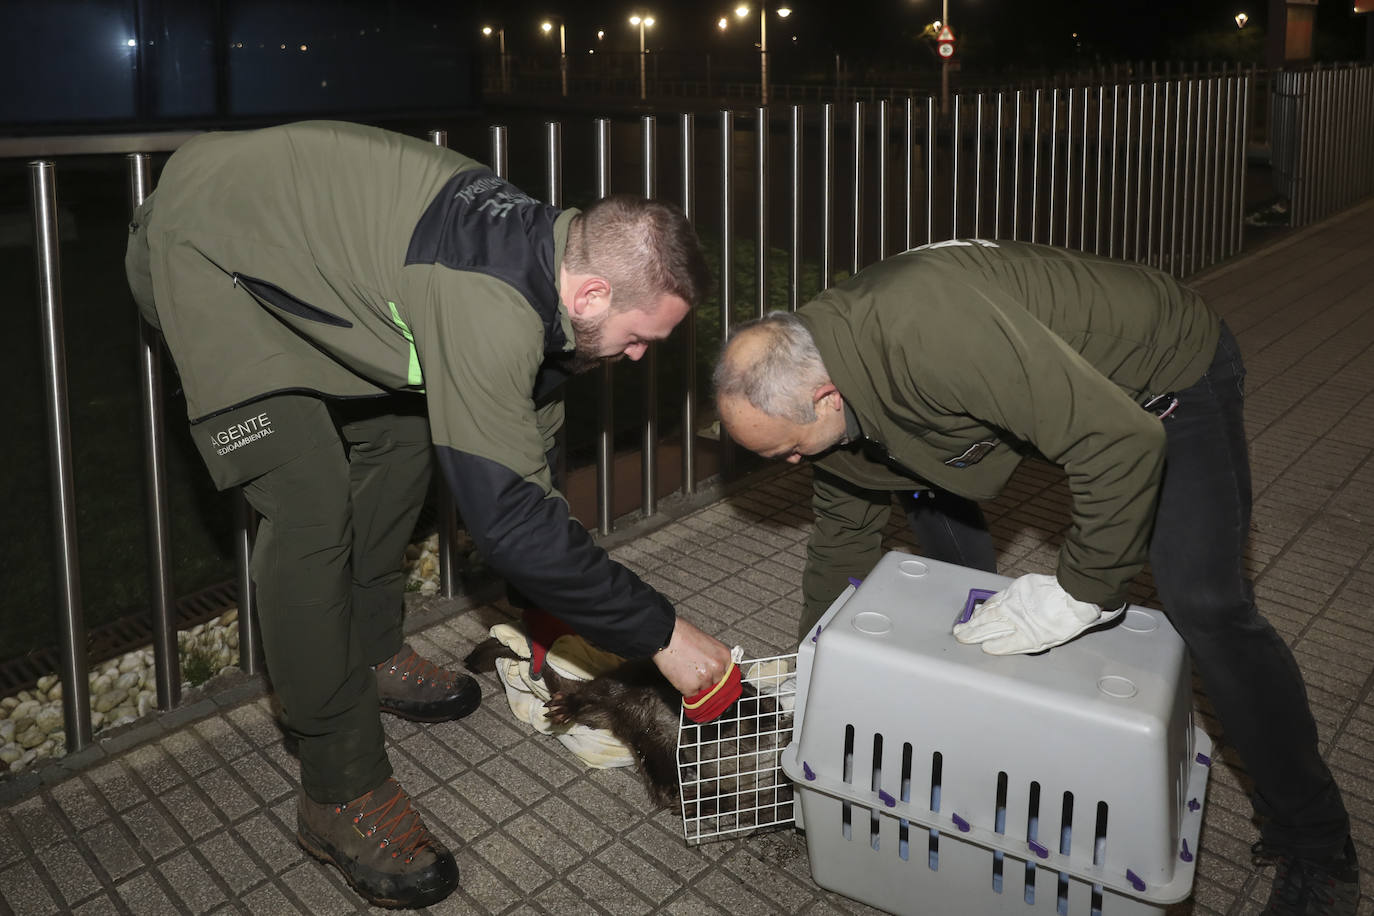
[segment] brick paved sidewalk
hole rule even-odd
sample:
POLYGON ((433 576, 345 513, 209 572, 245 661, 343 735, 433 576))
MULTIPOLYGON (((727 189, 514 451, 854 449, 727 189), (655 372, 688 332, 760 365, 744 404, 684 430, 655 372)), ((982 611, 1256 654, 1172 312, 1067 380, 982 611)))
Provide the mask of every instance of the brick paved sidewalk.
MULTIPOLYGON (((1254 471, 1255 505, 1250 562, 1262 608, 1293 647, 1305 672, 1325 751, 1345 792, 1365 867, 1363 916, 1374 913, 1374 423, 1374 201, 1209 273, 1198 285, 1238 335, 1249 367, 1248 421, 1254 471)), ((295 762, 285 749, 260 680, 245 681, 40 772, 0 784, 0 913, 347 913, 368 911, 335 873, 306 857, 293 841, 295 762)), ((674 813, 652 811, 632 773, 588 770, 551 739, 533 734, 513 721, 493 678, 487 678, 483 708, 463 722, 424 727, 387 719, 392 761, 437 832, 458 851, 464 885, 433 913, 559 914, 869 913, 873 910, 821 890, 810 880, 804 838, 789 830, 688 849, 674 813)), ((754 656, 790 651, 810 512, 807 471, 779 473, 740 495, 705 506, 612 551, 677 603, 684 616, 754 656)), ((1223 748, 1212 778, 1194 898, 1169 913, 1254 914, 1267 889, 1267 875, 1253 875, 1247 850, 1255 835, 1241 781, 1223 748)), ((1051 570, 1069 496, 1057 471, 1029 464, 988 511, 1006 575, 1051 570)), ((456 663, 508 610, 492 604, 465 610, 431 599, 414 603, 416 617, 431 620, 412 640, 436 659, 456 663)), ((1134 598, 1152 604, 1149 579, 1140 580, 1134 598)), ((893 522, 891 547, 912 546, 893 522)), ((1203 701, 1202 724, 1216 735, 1203 701)))

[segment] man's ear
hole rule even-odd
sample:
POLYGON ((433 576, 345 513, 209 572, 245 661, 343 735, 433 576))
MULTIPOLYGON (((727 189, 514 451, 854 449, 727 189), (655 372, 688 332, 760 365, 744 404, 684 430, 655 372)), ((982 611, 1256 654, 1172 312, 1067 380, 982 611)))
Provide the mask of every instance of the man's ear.
POLYGON ((835 411, 841 410, 843 406, 843 399, 838 389, 832 382, 827 380, 813 392, 813 404, 818 414, 828 409, 835 411))
POLYGON ((611 289, 609 281, 599 276, 591 275, 575 279, 576 286, 568 304, 572 314, 580 318, 593 318, 608 310, 611 303, 611 289))

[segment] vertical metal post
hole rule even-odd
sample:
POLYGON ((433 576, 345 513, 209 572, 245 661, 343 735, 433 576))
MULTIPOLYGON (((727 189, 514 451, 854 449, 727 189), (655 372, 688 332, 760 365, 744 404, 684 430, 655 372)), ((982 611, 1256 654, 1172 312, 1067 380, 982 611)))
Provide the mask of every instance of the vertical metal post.
POLYGON ((1091 88, 1085 87, 1083 91, 1080 139, 1081 150, 1080 161, 1080 202, 1078 226, 1079 230, 1079 250, 1087 251, 1087 205, 1089 197, 1087 182, 1087 170, 1089 155, 1089 115, 1091 88))
POLYGON ((1201 97, 1199 125, 1197 206, 1195 215, 1196 269, 1205 268, 1208 263, 1209 243, 1211 231, 1211 203, 1213 195, 1214 181, 1212 170, 1215 148, 1211 142, 1212 124, 1215 114, 1214 96, 1213 89, 1215 81, 1209 77, 1200 86, 1201 97))
POLYGON ((863 167, 864 145, 864 102, 856 100, 853 104, 853 142, 852 147, 853 157, 852 166, 853 188, 852 206, 853 220, 851 270, 851 275, 858 274, 862 264, 863 167))
POLYGON ((888 252, 887 241, 889 179, 889 144, 888 140, 889 126, 889 101, 884 99, 878 102, 877 133, 876 146, 878 174, 878 261, 886 258, 888 252))
POLYGON ((1034 109, 1033 113, 1031 191, 1030 230, 1030 243, 1038 243, 1038 211, 1040 180, 1039 168, 1040 152, 1041 114, 1040 94, 1042 90, 1037 88, 1034 93, 1033 99, 1034 109))
MULTIPOLYGON (((170 525, 166 478, 165 423, 162 394, 162 356, 159 332, 138 315, 140 411, 145 461, 145 501, 156 689, 159 709, 168 710, 179 704, 181 680, 174 608, 175 599, 169 561, 170 525)), ((132 154, 128 156, 131 217, 144 202, 151 190, 150 157, 146 154, 132 154)))
MULTIPOLYGON (((546 204, 560 209, 563 205, 562 139, 561 122, 545 122, 546 204)), ((567 462, 568 458, 567 435, 567 428, 565 423, 558 431, 556 438, 556 448, 555 465, 551 470, 555 486, 561 490, 567 486, 567 462)))
POLYGON ((936 126, 935 104, 933 96, 927 96, 926 103, 926 201, 927 244, 932 243, 934 239, 935 197, 935 184, 938 159, 937 151, 938 141, 936 126))
POLYGON ((1014 122, 1013 133, 1014 139, 1012 173, 1012 221, 1010 237, 1014 240, 1019 239, 1020 189, 1022 134, 1022 90, 1018 89, 1014 95, 1014 122))
MULTIPOLYGON (((453 598, 457 592, 456 545, 459 528, 456 505, 447 480, 441 473, 437 479, 436 505, 438 536, 437 556, 441 595, 446 598, 453 598)), ((436 129, 428 132, 431 142, 438 147, 447 148, 447 131, 436 129)), ((505 128, 492 128, 493 162, 497 162, 498 150, 496 137, 498 132, 505 128)), ((496 172, 501 175, 502 171, 498 168, 496 172)))
MULTIPOLYGON (((657 441, 659 433, 657 379, 657 356, 658 344, 651 342, 641 360, 643 379, 643 410, 644 416, 641 440, 641 511, 646 518, 657 513, 657 441)), ((650 199, 657 197, 657 140, 656 117, 649 115, 641 118, 642 136, 643 196, 650 199)))
POLYGON ((904 124, 903 139, 904 161, 904 196, 905 200, 904 223, 904 240, 903 251, 913 248, 915 232, 915 207, 914 203, 915 181, 915 157, 916 143, 915 120, 915 98, 908 96, 904 104, 904 124))
POLYGON ((491 125, 489 129, 491 156, 491 161, 490 165, 494 173, 499 177, 507 178, 509 169, 508 156, 508 132, 506 127, 502 125, 491 125))
POLYGON ((1183 93, 1184 81, 1180 79, 1175 82, 1173 133, 1173 163, 1169 212, 1170 229, 1168 239, 1169 262, 1168 271, 1176 277, 1183 277, 1180 248, 1180 222, 1179 218, 1181 174, 1180 165, 1182 160, 1184 116, 1183 93))
POLYGON ((1050 137, 1049 156, 1049 173, 1047 185, 1049 194, 1047 243, 1054 245, 1054 231, 1057 177, 1057 136, 1059 89, 1054 87, 1051 91, 1050 137))
POLYGON ((962 130, 961 117, 962 112, 961 107, 962 96, 956 92, 953 102, 953 110, 951 128, 951 238, 959 238, 959 187, 960 165, 960 143, 962 130))
POLYGON ((790 184, 791 212, 789 260, 788 307, 789 311, 796 311, 800 304, 800 294, 802 259, 802 237, 803 175, 803 105, 793 105, 791 109, 790 136, 790 184))
POLYGON ((1102 254, 1102 226, 1103 196, 1101 192, 1103 169, 1103 155, 1106 143, 1104 116, 1105 112, 1105 87, 1099 86, 1097 90, 1097 128, 1094 194, 1095 201, 1094 232, 1094 254, 1102 254))
POLYGON ((1063 247, 1071 247, 1072 216, 1073 144, 1074 110, 1075 88, 1070 86, 1067 91, 1066 114, 1065 118, 1066 130, 1066 135, 1064 165, 1065 176, 1064 215, 1064 230, 1063 247))
POLYGON ((762 317, 767 313, 769 301, 768 294, 768 171, 768 108, 760 106, 756 112, 756 264, 756 288, 757 316, 762 317))
MULTIPOLYGON (((732 322, 733 292, 733 227, 734 165, 733 142, 734 124, 733 111, 721 110, 720 142, 721 178, 720 326, 722 343, 729 338, 732 322)), ((734 449, 722 422, 719 434, 719 457, 721 477, 729 481, 734 475, 734 449)))
POLYGON ((1234 187, 1234 204, 1235 210, 1233 251, 1243 251, 1243 238, 1245 219, 1244 197, 1247 163, 1247 150, 1249 121, 1250 89, 1254 79, 1253 68, 1251 74, 1241 80, 1240 111, 1237 126, 1238 137, 1235 152, 1237 162, 1234 187))
POLYGON ((983 104, 984 94, 980 92, 975 95, 974 156, 973 164, 974 180, 973 211, 973 237, 981 239, 980 215, 982 196, 983 151, 983 104))
POLYGON ((994 220, 992 238, 1001 238, 1002 184, 1002 177, 1004 157, 1004 92, 999 90, 997 95, 996 110, 996 130, 994 200, 994 220))
POLYGON ((1122 155, 1121 214, 1120 224, 1121 242, 1119 257, 1125 260, 1129 241, 1128 228, 1130 221, 1130 191, 1132 180, 1132 156, 1134 145, 1131 141, 1131 127, 1134 115, 1134 97, 1130 84, 1125 89, 1126 100, 1124 123, 1122 127, 1124 131, 1124 138, 1122 155))
POLYGON ((1145 114, 1145 86, 1142 82, 1139 87, 1139 102, 1137 120, 1135 146, 1137 151, 1136 182, 1136 196, 1132 221, 1134 244, 1133 260, 1137 262, 1141 261, 1141 218, 1144 210, 1143 189, 1143 181, 1145 170, 1145 149, 1144 136, 1145 114))
POLYGON ((1157 149, 1156 145, 1158 132, 1158 81, 1152 81, 1150 85, 1151 102, 1150 107, 1149 170, 1147 198, 1145 263, 1155 263, 1154 254, 1155 249, 1154 244, 1156 184, 1157 149))
MULTIPOLYGON (((598 394, 597 478, 598 528, 602 534, 610 534, 613 529, 614 482, 614 421, 613 398, 614 363, 604 358, 601 363, 598 394)), ((594 121, 595 139, 596 199, 601 199, 609 195, 611 186, 610 139, 610 119, 599 118, 594 121)))
POLYGON ((832 259, 834 210, 834 160, 835 156, 834 141, 834 105, 828 102, 822 107, 822 203, 821 236, 821 290, 831 287, 833 271, 832 259))
POLYGON ((85 630, 82 606, 64 338, 59 236, 54 164, 48 160, 29 163, 35 248, 35 268, 43 341, 44 388, 47 412, 57 583, 58 623, 63 691, 62 697, 67 748, 72 752, 84 749, 92 740, 85 630))
POLYGON ((1119 85, 1114 84, 1112 88, 1111 149, 1111 160, 1108 220, 1108 257, 1116 257, 1117 197, 1118 128, 1119 104, 1119 85))
MULTIPOLYGON (((682 324, 683 345, 685 353, 685 379, 683 395, 682 444, 682 493, 689 496, 696 492, 696 310, 694 306, 688 313, 682 324)), ((682 114, 680 120, 680 145, 682 206, 686 219, 695 223, 694 143, 695 135, 695 117, 691 114, 682 114)))

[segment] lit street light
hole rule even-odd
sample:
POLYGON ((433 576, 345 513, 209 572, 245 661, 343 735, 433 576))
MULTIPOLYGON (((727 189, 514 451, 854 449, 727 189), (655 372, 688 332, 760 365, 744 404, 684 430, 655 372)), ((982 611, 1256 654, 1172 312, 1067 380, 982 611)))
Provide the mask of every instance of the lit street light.
POLYGON ((1243 29, 1247 23, 1249 18, 1245 12, 1238 12, 1234 18, 1238 29, 1243 29))
POLYGON ((499 48, 499 63, 501 79, 502 94, 509 94, 508 68, 505 43, 505 33, 503 27, 483 26, 482 33, 485 37, 489 37, 494 33, 498 36, 499 48))
MULTIPOLYGON (((565 23, 560 19, 558 23, 560 50, 560 66, 562 90, 562 95, 567 98, 568 92, 566 46, 565 37, 565 23)), ((547 35, 551 34, 553 27, 553 22, 546 20, 540 24, 541 30, 547 35)))
MULTIPOLYGON (((761 86, 760 103, 766 105, 768 101, 767 52, 767 10, 761 7, 759 20, 760 24, 760 64, 761 86)), ((742 4, 735 8, 734 12, 736 16, 742 19, 748 16, 751 11, 749 6, 742 4)), ((791 15, 792 10, 785 5, 777 8, 776 13, 779 18, 786 19, 791 15)), ((717 24, 722 30, 726 28, 726 21, 723 17, 717 24)))
POLYGON ((636 13, 629 18, 630 24, 638 26, 639 33, 640 59, 640 97, 642 101, 646 98, 646 52, 645 29, 654 25, 655 21, 652 15, 636 13))

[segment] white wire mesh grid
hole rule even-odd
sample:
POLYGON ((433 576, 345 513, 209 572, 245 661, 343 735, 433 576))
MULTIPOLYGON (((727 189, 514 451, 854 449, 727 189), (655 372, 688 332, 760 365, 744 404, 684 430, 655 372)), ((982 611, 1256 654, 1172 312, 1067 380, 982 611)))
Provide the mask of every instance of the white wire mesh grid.
POLYGON ((684 836, 689 845, 768 827, 794 823, 792 783, 782 771, 780 761, 782 751, 791 740, 796 692, 796 653, 740 662, 744 691, 739 701, 716 721, 698 725, 682 715, 679 734, 678 761, 684 836))

